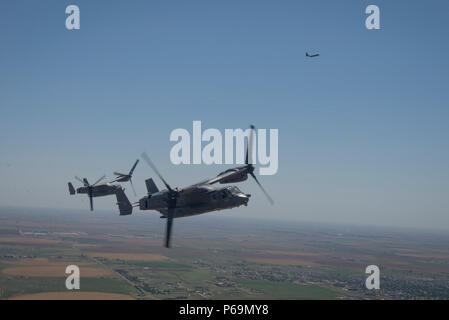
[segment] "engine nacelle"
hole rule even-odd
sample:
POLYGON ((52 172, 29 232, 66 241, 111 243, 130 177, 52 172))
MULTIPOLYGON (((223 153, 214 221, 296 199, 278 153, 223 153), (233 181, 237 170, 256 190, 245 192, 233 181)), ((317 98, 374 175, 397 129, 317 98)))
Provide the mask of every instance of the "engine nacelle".
POLYGON ((166 207, 167 203, 167 194, 158 192, 158 193, 153 194, 143 198, 139 200, 139 206, 140 210, 155 210, 166 207))
MULTIPOLYGON (((246 172, 242 172, 242 173, 233 176, 222 180, 221 179, 220 184, 224 184, 231 183, 240 182, 244 181, 248 179, 248 176, 246 172)), ((231 169, 224 172, 220 173, 220 175, 231 171, 237 171, 239 170, 231 169)))

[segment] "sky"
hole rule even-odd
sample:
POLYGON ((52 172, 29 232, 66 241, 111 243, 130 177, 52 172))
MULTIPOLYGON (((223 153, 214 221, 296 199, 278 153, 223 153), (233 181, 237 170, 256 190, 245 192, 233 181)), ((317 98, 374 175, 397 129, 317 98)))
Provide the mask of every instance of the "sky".
MULTIPOLYGON (((113 171, 127 171, 144 150, 148 153, 171 185, 182 187, 216 175, 231 165, 173 165, 170 161, 170 132, 179 127, 192 132, 192 121, 200 120, 204 129, 247 128, 250 123, 262 128, 279 130, 279 170, 275 176, 260 176, 260 181, 275 200, 275 206, 270 206, 252 179, 239 184, 239 188, 252 195, 249 206, 210 214, 288 220, 449 229, 449 51, 447 14, 449 5, 448 1, 261 1, 115 1, 57 0, 35 1, 8 0, 0 2, 0 206, 18 206, 58 208, 88 208, 88 197, 68 195, 67 183, 77 175, 93 181, 105 174, 111 179, 113 171), (80 6, 81 29, 69 31, 65 27, 66 7, 72 4, 80 6), (380 7, 380 30, 367 30, 365 9, 370 3, 380 7), (305 51, 321 53, 316 59, 305 58, 305 51)), ((144 180, 155 175, 142 161, 135 170, 134 183, 139 197, 134 197, 128 185, 124 185, 132 202, 146 194, 144 180)), ((118 215, 114 198, 95 198, 95 207, 118 215)))

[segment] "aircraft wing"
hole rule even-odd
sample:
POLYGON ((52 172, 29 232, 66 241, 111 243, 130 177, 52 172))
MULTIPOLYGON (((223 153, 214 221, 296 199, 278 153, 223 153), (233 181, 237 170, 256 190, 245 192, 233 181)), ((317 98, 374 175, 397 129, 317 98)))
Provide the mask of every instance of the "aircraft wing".
POLYGON ((109 184, 111 184, 117 182, 121 182, 130 181, 128 180, 124 180, 120 181, 118 180, 125 178, 123 177, 127 175, 117 175, 113 180, 106 182, 109 184))
POLYGON ((210 185, 221 182, 223 180, 231 178, 231 177, 240 175, 242 172, 247 170, 247 166, 242 166, 244 167, 240 167, 233 169, 229 170, 231 171, 226 171, 222 173, 211 179, 208 179, 198 183, 186 188, 187 189, 191 187, 197 186, 200 185, 210 185))
POLYGON ((116 178, 112 180, 107 182, 107 184, 111 184, 117 182, 119 178, 116 178))
POLYGON ((218 176, 207 181, 206 184, 212 185, 213 184, 218 183, 221 181, 231 177, 235 175, 237 175, 242 171, 238 169, 235 170, 226 172, 218 175, 218 176))

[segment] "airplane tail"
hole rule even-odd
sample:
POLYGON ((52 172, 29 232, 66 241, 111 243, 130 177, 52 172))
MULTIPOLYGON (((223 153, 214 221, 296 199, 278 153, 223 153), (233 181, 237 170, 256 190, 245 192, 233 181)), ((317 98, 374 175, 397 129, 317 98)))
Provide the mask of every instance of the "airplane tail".
POLYGON ((159 190, 155 184, 152 178, 150 178, 146 180, 145 181, 148 193, 148 195, 159 192, 159 190))
POLYGON ((72 183, 69 182, 68 184, 69 192, 70 195, 74 195, 75 194, 75 190, 72 184, 72 183))
POLYGON ((118 188, 116 192, 117 204, 119 207, 120 216, 121 215, 130 215, 132 214, 132 210, 133 208, 129 200, 124 192, 122 188, 118 188))
POLYGON ((306 52, 306 56, 309 57, 311 56, 306 52))

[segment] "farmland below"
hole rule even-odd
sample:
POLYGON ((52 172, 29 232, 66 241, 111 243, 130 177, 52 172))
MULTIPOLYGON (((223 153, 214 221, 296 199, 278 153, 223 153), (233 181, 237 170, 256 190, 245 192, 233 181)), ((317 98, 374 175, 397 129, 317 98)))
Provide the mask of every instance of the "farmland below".
POLYGON ((400 230, 375 227, 291 223, 238 219, 214 214, 175 220, 173 248, 167 249, 162 246, 165 227, 163 219, 151 214, 138 214, 119 218, 115 212, 90 212, 71 210, 11 208, 0 208, 0 299, 449 299, 449 233, 417 230, 400 230), (68 265, 77 265, 80 270, 80 290, 68 291, 65 285, 68 265), (371 264, 380 268, 380 290, 368 290, 364 284, 368 275, 364 271, 371 264))

